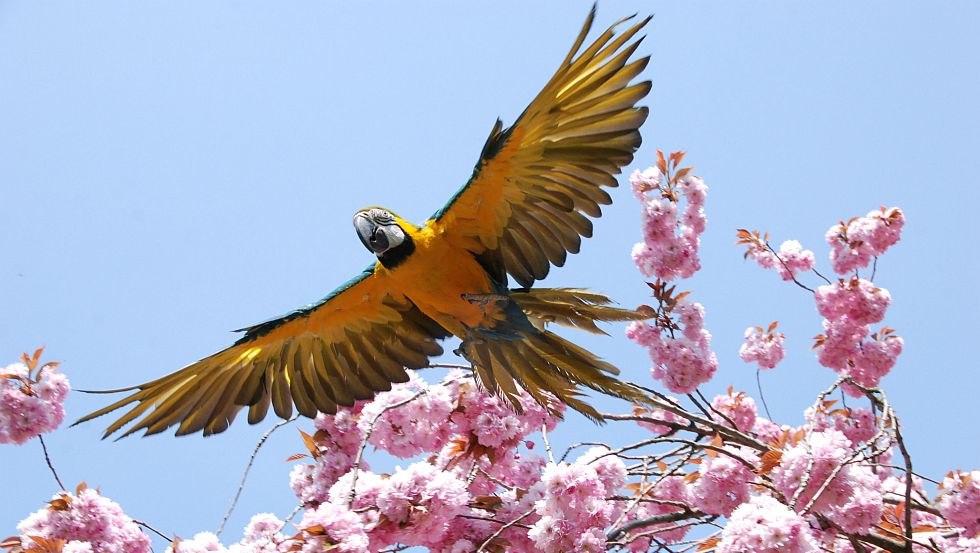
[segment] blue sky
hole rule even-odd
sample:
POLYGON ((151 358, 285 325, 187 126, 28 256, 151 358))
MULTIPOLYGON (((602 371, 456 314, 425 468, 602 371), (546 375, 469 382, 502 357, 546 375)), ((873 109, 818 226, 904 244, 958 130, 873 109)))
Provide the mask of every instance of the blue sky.
MULTIPOLYGON (((370 258, 353 233, 349 217, 361 207, 380 203, 419 223, 465 182, 496 116, 510 124, 551 74, 577 34, 591 2, 389 3, 115 2, 0 2, 0 363, 12 362, 20 352, 45 344, 78 388, 111 388, 147 381, 231 344, 229 331, 315 300, 362 268, 370 258)), ((808 294, 743 260, 733 238, 736 227, 768 229, 776 242, 797 237, 827 266, 823 233, 836 221, 888 204, 904 208, 908 221, 903 240, 879 262, 877 283, 891 291, 894 301, 886 321, 906 339, 906 351, 884 385, 903 420, 917 470, 932 476, 979 465, 980 435, 975 425, 977 292, 976 217, 980 107, 978 8, 972 2, 763 2, 745 3, 604 1, 599 7, 598 28, 630 13, 656 13, 640 51, 654 57, 644 76, 655 82, 636 169, 653 163, 655 149, 683 149, 710 187, 702 273, 681 285, 703 303, 722 368, 704 392, 711 397, 731 384, 754 393, 754 371, 736 357, 744 328, 778 319, 788 338, 788 358, 776 371, 763 375, 770 409, 781 422, 798 423, 817 391, 834 380, 808 349, 821 323, 808 294)), ((66 485, 85 480, 122 504, 129 514, 184 537, 217 527, 257 438, 273 421, 250 428, 243 420, 222 436, 98 441, 107 420, 59 431, 46 439, 66 485)), ((590 286, 632 306, 646 301, 648 290, 628 257, 639 236, 638 205, 622 187, 581 252, 545 281, 550 285, 590 286)), ((251 514, 265 510, 285 516, 296 502, 287 486, 288 455, 303 450, 294 427, 275 434, 260 457, 224 541, 235 541, 251 514)), ((36 440, 22 447, 0 446, 0 464, 7 476, 0 511, 0 533, 12 534, 18 521, 41 506, 55 490, 36 440)), ((611 327, 612 338, 574 337, 619 366, 627 377, 650 384, 646 354, 611 327)), ((555 438, 556 447, 599 435, 599 429, 573 416, 555 438)), ((104 404, 105 398, 72 393, 67 406, 72 420, 104 404)), ((601 435, 621 444, 640 435, 634 427, 611 424, 601 435)))

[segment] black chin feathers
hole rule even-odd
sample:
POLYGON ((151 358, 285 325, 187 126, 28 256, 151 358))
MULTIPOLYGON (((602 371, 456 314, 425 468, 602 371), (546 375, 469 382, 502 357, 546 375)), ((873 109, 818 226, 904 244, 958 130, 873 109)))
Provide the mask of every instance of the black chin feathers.
POLYGON ((401 244, 387 250, 378 256, 379 260, 384 267, 390 270, 393 269, 405 261, 415 250, 415 245, 411 236, 406 231, 404 239, 401 244))

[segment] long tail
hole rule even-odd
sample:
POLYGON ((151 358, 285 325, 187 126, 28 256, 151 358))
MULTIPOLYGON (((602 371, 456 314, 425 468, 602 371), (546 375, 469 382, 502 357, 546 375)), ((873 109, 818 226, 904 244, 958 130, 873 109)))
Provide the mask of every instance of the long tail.
POLYGON ((612 307, 609 298, 586 290, 557 288, 553 289, 534 289, 511 293, 511 297, 525 312, 536 327, 510 329, 506 335, 496 332, 475 332, 461 343, 462 353, 473 365, 482 384, 489 390, 505 397, 520 411, 518 385, 540 404, 550 408, 554 398, 597 422, 603 421, 600 413, 582 399, 581 386, 636 403, 648 403, 649 397, 642 390, 613 376, 619 374, 618 369, 587 350, 543 328, 544 323, 551 322, 596 333, 605 333, 596 326, 595 321, 641 320, 648 317, 635 311, 612 307))

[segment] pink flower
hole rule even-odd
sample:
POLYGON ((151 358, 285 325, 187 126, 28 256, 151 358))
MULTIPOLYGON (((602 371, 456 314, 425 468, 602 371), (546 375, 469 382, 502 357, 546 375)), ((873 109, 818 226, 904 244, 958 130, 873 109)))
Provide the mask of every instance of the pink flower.
POLYGON ((662 188, 662 176, 657 168, 650 168, 642 172, 634 172, 630 178, 634 193, 643 203, 642 220, 644 241, 635 245, 631 254, 642 275, 665 280, 691 277, 701 267, 699 255, 700 235, 705 231, 706 219, 703 208, 708 188, 700 178, 688 175, 676 180, 676 190, 686 199, 684 208, 680 215, 677 196, 666 188, 662 188))
POLYGON ((397 529, 397 542, 408 545, 430 545, 440 541, 447 535, 450 521, 463 512, 470 498, 466 490, 466 484, 452 472, 441 471, 425 461, 411 464, 406 470, 399 470, 384 482, 377 495, 376 505, 379 512, 384 518, 383 525, 390 525, 392 530, 397 529))
POLYGON ((693 505, 706 513, 730 516, 735 508, 748 500, 751 485, 755 480, 753 468, 758 462, 758 456, 747 448, 737 448, 725 446, 726 453, 711 451, 702 461, 699 472, 699 477, 690 490, 693 505))
POLYGON ((125 551, 129 553, 147 553, 151 551, 150 540, 130 518, 126 516, 119 505, 111 500, 100 495, 96 490, 80 486, 75 495, 63 491, 56 495, 48 507, 35 512, 19 523, 17 527, 21 537, 22 546, 26 548, 31 542, 27 536, 33 536, 89 543, 94 551, 125 551))
POLYGON ((800 512, 812 503, 811 510, 823 515, 849 533, 866 534, 880 519, 883 509, 881 481, 865 466, 853 464, 853 443, 838 430, 812 431, 803 442, 784 450, 780 464, 772 471, 772 481, 778 491, 800 512))
POLYGON ((967 473, 958 471, 946 476, 941 487, 942 493, 938 501, 940 511, 950 524, 964 528, 964 537, 977 537, 980 530, 980 471, 975 470, 967 473))
POLYGON ((659 170, 655 167, 648 167, 642 171, 636 170, 628 177, 634 194, 641 201, 646 199, 648 192, 656 190, 660 187, 662 180, 662 176, 659 170))
POLYGON ((719 553, 744 553, 750 551, 754 553, 806 553, 819 551, 819 546, 812 535, 809 525, 800 516, 772 497, 765 495, 756 495, 736 509, 721 534, 722 538, 715 550, 719 553))
POLYGON ((839 223, 828 230, 825 237, 831 248, 830 258, 834 269, 838 274, 846 274, 867 266, 872 257, 881 255, 900 239, 901 230, 904 225, 904 213, 898 208, 882 208, 878 211, 873 211, 864 217, 857 217, 846 223, 839 223))
POLYGON ((815 294, 818 312, 825 318, 829 320, 846 319, 854 325, 867 325, 876 323, 882 320, 891 300, 889 292, 885 289, 876 287, 873 283, 864 279, 853 278, 848 281, 842 279, 835 284, 831 284, 818 287, 815 294))
POLYGON ((772 323, 766 331, 761 327, 748 327, 744 334, 745 340, 739 350, 739 357, 747 363, 756 362, 760 369, 773 369, 783 358, 785 353, 784 346, 785 334, 776 331, 776 323, 772 323))
MULTIPOLYGON (((314 464, 297 464, 290 474, 290 486, 298 498, 305 504, 315 505, 326 500, 329 489, 338 479, 352 468, 363 440, 363 432, 358 424, 363 403, 359 403, 351 408, 340 408, 335 415, 319 414, 313 422, 318 431, 313 435, 318 449, 314 456, 314 464)), ((362 468, 368 468, 367 463, 362 460, 362 468)))
POLYGON ((770 251, 764 238, 756 237, 756 239, 747 242, 748 247, 745 256, 753 259, 762 267, 766 269, 775 269, 783 280, 792 280, 800 273, 812 270, 816 259, 812 251, 804 249, 799 241, 793 240, 784 241, 781 245, 777 255, 770 251))
MULTIPOLYGON (((731 387, 726 395, 719 394, 712 401, 712 406, 714 410, 719 412, 732 421, 737 429, 743 432, 747 432, 751 431, 755 423, 757 416, 757 409, 753 398, 749 397, 743 392, 735 392, 731 387)), ((713 417, 725 424, 730 426, 729 421, 713 413, 713 417)))
POLYGON ((364 407, 359 423, 361 433, 365 433, 371 423, 375 424, 370 440, 371 444, 397 457, 404 458, 411 457, 423 452, 437 452, 450 437, 451 429, 447 422, 455 406, 446 387, 441 385, 430 386, 413 373, 408 383, 394 385, 391 391, 380 393, 364 407), (397 408, 391 408, 413 397, 418 396, 397 408))
MULTIPOLYGON (((682 511, 681 505, 691 505, 690 487, 681 476, 669 476, 658 481, 650 489, 646 489, 645 500, 641 502, 633 513, 629 515, 629 520, 640 520, 659 515, 682 511)), ((658 542, 670 543, 677 543, 684 539, 691 526, 682 524, 664 523, 655 525, 646 526, 635 532, 645 534, 651 531, 658 542)), ((626 539, 629 550, 635 552, 647 552, 651 546, 651 538, 647 535, 630 540, 626 539)))
POLYGON ((704 318, 704 310, 700 303, 683 300, 674 305, 673 312, 677 314, 681 327, 679 337, 671 337, 662 333, 659 329, 642 322, 634 322, 627 329, 627 337, 647 348, 653 362, 652 375, 655 379, 662 380, 669 390, 675 393, 690 393, 701 384, 709 380, 717 369, 717 359, 710 347, 711 334, 703 328, 704 318))
POLYGON ((849 409, 836 409, 828 412, 821 404, 817 409, 810 407, 804 413, 807 424, 807 429, 812 432, 822 431, 831 428, 841 431, 855 447, 858 443, 870 440, 877 432, 877 421, 873 412, 865 408, 849 409))
POLYGON ((56 429, 64 419, 65 413, 63 405, 70 389, 69 380, 56 368, 57 364, 52 363, 37 367, 37 360, 39 353, 33 358, 24 357, 32 366, 21 363, 14 363, 0 370, 0 443, 8 443, 21 444, 36 436, 56 429))
POLYGON ((311 553, 321 551, 335 551, 339 553, 363 553, 369 550, 369 539, 362 518, 342 504, 327 502, 319 505, 316 509, 306 511, 301 521, 297 526, 301 530, 300 535, 304 541, 302 551, 311 553))

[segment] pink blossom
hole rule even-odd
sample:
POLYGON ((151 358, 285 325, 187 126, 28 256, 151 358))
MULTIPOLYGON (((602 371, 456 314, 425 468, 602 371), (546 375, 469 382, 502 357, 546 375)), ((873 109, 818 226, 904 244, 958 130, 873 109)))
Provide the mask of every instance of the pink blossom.
POLYGON ((166 549, 164 553, 224 553, 228 551, 220 542, 218 536, 211 532, 200 532, 190 539, 183 539, 177 538, 175 546, 171 546, 166 549))
POLYGON ((861 346, 853 357, 853 366, 846 372, 853 378, 856 383, 869 388, 876 387, 880 381, 890 370, 895 364, 898 356, 903 350, 904 342, 902 338, 894 335, 877 336, 873 339, 862 342, 861 346))
MULTIPOLYGON (((559 420, 556 415, 540 405, 521 389, 519 399, 523 412, 518 414, 508 401, 481 389, 473 382, 472 377, 460 380, 456 380, 449 384, 449 395, 454 398, 457 406, 448 419, 454 424, 453 434, 471 437, 482 446, 500 449, 508 449, 516 447, 529 434, 540 431, 543 426, 553 429, 559 420)), ((564 404, 555 404, 554 406, 560 413, 564 408, 564 404)))
POLYGON ((757 416, 752 429, 752 433, 765 443, 775 443, 782 437, 784 433, 792 429, 787 426, 780 426, 765 418, 757 416))
POLYGON ((703 328, 704 318, 704 309, 699 303, 682 300, 673 307, 673 312, 678 315, 680 325, 680 336, 674 337, 661 333, 659 329, 642 322, 636 322, 627 327, 627 337, 647 348, 654 365, 652 369, 652 377, 663 381, 667 388, 674 393, 689 393, 712 377, 718 366, 717 358, 710 348, 711 334, 703 328))
MULTIPOLYGON (((314 437, 318 450, 314 457, 314 464, 296 464, 290 474, 290 486, 298 498, 305 504, 315 505, 326 500, 329 489, 338 479, 352 468, 363 440, 363 432, 358 423, 363 403, 359 403, 351 408, 340 408, 335 415, 319 414, 313 422, 317 430, 314 437)), ((368 468, 367 463, 362 460, 362 468, 368 468)))
POLYGON ((724 453, 712 451, 701 461, 699 477, 690 490, 692 501, 695 506, 706 513, 730 516, 735 508, 748 500, 751 485, 755 480, 753 469, 758 463, 758 456, 747 448, 736 448, 726 445, 724 453))
POLYGON ((651 325, 643 321, 634 321, 627 326, 626 331, 626 337, 643 347, 649 348, 659 344, 660 334, 661 332, 659 328, 651 325))
POLYGON ((340 553, 363 553, 369 550, 369 539, 362 518, 342 504, 327 502, 319 505, 316 509, 306 511, 301 521, 297 526, 301 529, 300 535, 304 542, 301 551, 305 553, 311 553, 328 550, 340 553))
POLYGON ((810 432, 805 440, 783 452, 780 464, 772 471, 772 481, 778 491, 800 512, 812 503, 811 510, 823 515, 849 533, 864 534, 880 519, 883 509, 881 482, 866 466, 852 464, 853 456, 852 443, 844 434, 836 430, 810 432))
POLYGON ((100 495, 95 489, 80 487, 76 495, 63 491, 54 497, 49 507, 37 511, 17 524, 23 547, 27 547, 32 543, 27 536, 33 536, 89 543, 94 551, 125 551, 129 553, 151 552, 150 540, 130 518, 126 516, 119 505, 113 501, 100 495))
POLYGON ((832 428, 841 431, 850 441, 852 445, 856 445, 860 442, 868 441, 875 435, 878 429, 876 417, 873 412, 866 408, 846 409, 836 409, 828 412, 822 404, 816 408, 810 407, 803 413, 807 423, 807 429, 812 432, 821 431, 832 428))
POLYGON ((536 513, 541 518, 532 525, 527 534, 534 544, 535 550, 547 552, 582 551, 605 551, 605 528, 610 524, 617 513, 618 505, 606 498, 620 491, 626 479, 626 469, 621 459, 610 454, 607 447, 593 447, 573 463, 550 464, 545 467, 540 480, 528 494, 540 497, 534 504, 536 513))
POLYGON ((744 334, 745 340, 739 350, 739 356, 746 363, 756 362, 760 369, 773 369, 783 358, 785 353, 784 346, 785 335, 777 331, 774 322, 767 331, 760 327, 748 327, 744 334))
POLYGON ((950 524, 964 528, 964 537, 972 538, 977 536, 980 529, 980 469, 969 472, 961 472, 951 473, 945 477, 942 486, 942 494, 939 498, 938 505, 940 511, 950 524))
POLYGON ((399 470, 384 482, 377 495, 376 507, 384 519, 383 524, 398 530, 397 541, 407 545, 429 545, 441 541, 448 531, 450 521, 463 511, 469 500, 465 483, 452 472, 442 471, 425 462, 411 464, 406 470, 399 470))
POLYGON ((632 256, 638 268, 643 275, 665 280, 691 277, 701 267, 699 255, 700 235, 705 231, 706 219, 703 208, 708 188, 700 178, 693 176, 684 176, 676 181, 676 189, 685 199, 684 209, 680 212, 677 196, 662 186, 661 174, 656 168, 650 168, 642 172, 635 172, 629 177, 634 193, 643 203, 642 222, 644 241, 633 246, 632 256), (655 190, 662 193, 654 194, 655 190))
POLYGON ((772 497, 765 495, 752 496, 750 501, 742 504, 733 513, 721 534, 722 538, 715 550, 719 553, 803 553, 819 551, 819 545, 813 537, 808 524, 800 516, 772 497))
POLYGON ((360 432, 365 434, 369 425, 374 424, 374 429, 369 441, 372 445, 397 457, 406 458, 425 452, 437 452, 449 437, 451 429, 446 423, 455 406, 446 387, 439 385, 430 386, 413 373, 408 383, 394 385, 391 391, 380 393, 364 407, 359 422, 360 432), (396 408, 391 407, 414 397, 414 399, 396 408))
POLYGON ((656 167, 648 167, 642 171, 636 170, 630 174, 629 179, 633 192, 638 200, 645 200, 648 192, 659 189, 662 181, 662 175, 656 167))
POLYGON ((829 320, 846 319, 855 325, 867 325, 876 323, 882 320, 891 300, 889 292, 885 289, 876 287, 873 283, 864 279, 854 278, 847 281, 842 279, 835 284, 830 284, 818 287, 815 294, 818 312, 825 318, 829 320))
POLYGON ((838 372, 842 372, 848 369, 850 361, 856 353, 859 345, 868 334, 870 330, 868 326, 854 324, 850 319, 823 320, 824 332, 822 340, 818 342, 817 355, 818 360, 821 364, 838 372))
MULTIPOLYGON (((691 505, 690 487, 682 476, 668 476, 658 481, 646 491, 645 498, 630 516, 630 520, 643 519, 676 512, 683 511, 682 505, 691 505)), ((682 524, 663 523, 654 525, 646 526, 635 533, 643 533, 652 532, 658 541, 666 543, 677 543, 684 539, 691 526, 682 524)), ((647 552, 651 546, 651 537, 644 536, 630 540, 626 539, 630 552, 647 552)))
POLYGON ((762 237, 749 243, 746 253, 746 257, 754 259, 760 266, 766 269, 775 269, 783 280, 791 280, 801 273, 812 270, 816 259, 812 251, 804 249, 798 240, 785 240, 781 245, 778 253, 772 253, 762 237))
POLYGON ((825 237, 827 242, 831 247, 830 257, 834 270, 839 274, 846 274, 867 266, 873 257, 881 255, 900 239, 901 230, 904 225, 904 213, 898 208, 882 209, 868 213, 865 217, 857 217, 846 223, 839 223, 828 230, 825 237))
MULTIPOLYGON (((718 394, 712 401, 712 408, 734 423, 735 428, 743 432, 751 432, 757 417, 757 408, 754 399, 742 392, 736 392, 730 388, 727 394, 718 394)), ((714 412, 712 416, 730 427, 731 423, 714 412)))
MULTIPOLYGON (((7 443, 21 444, 36 436, 56 429, 64 419, 65 413, 63 405, 70 389, 69 380, 51 363, 33 369, 22 363, 14 363, 0 370, 0 444, 7 443)), ((36 365, 37 354, 33 360, 25 357, 32 365, 36 365)))

